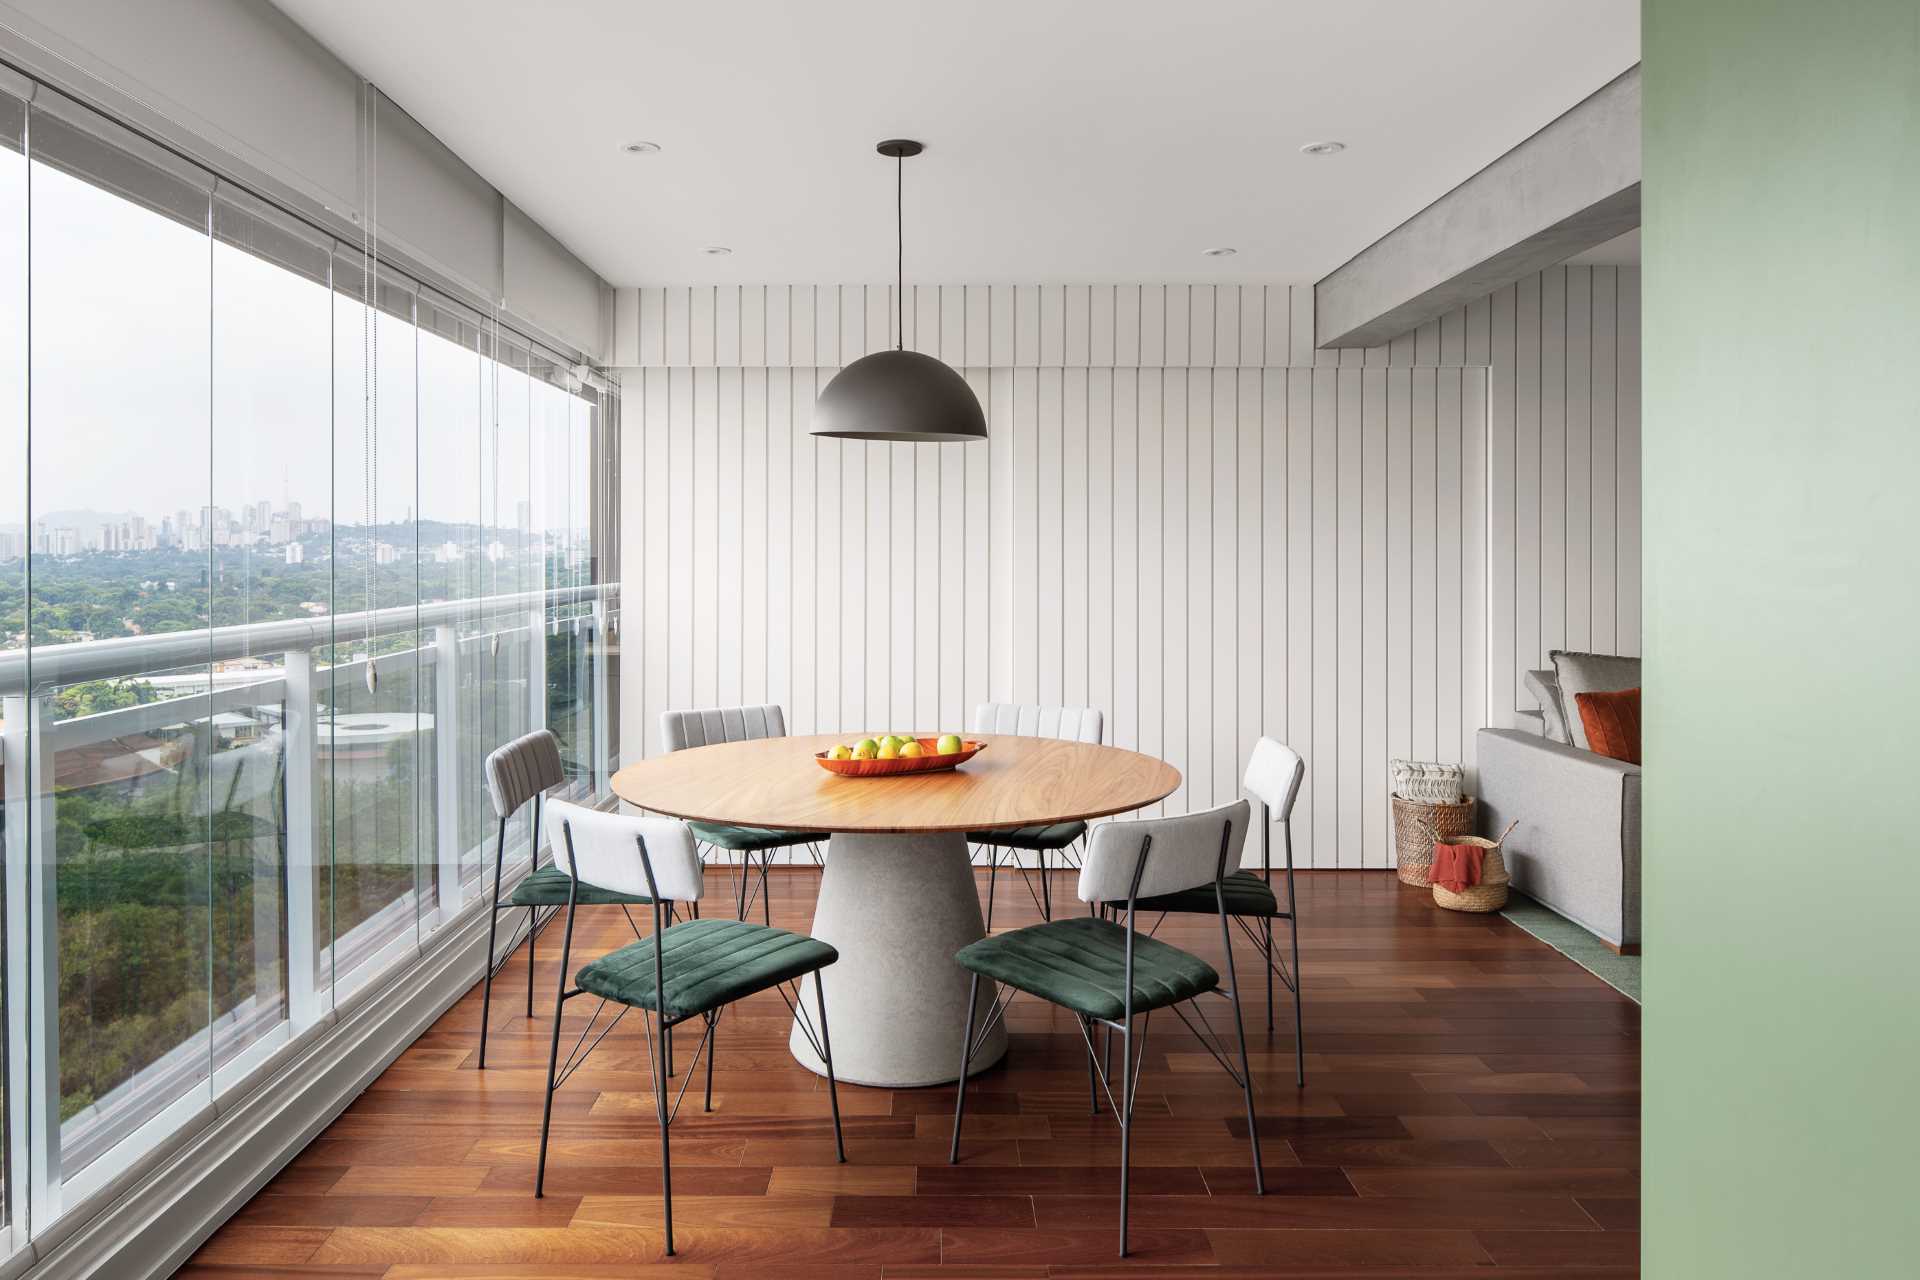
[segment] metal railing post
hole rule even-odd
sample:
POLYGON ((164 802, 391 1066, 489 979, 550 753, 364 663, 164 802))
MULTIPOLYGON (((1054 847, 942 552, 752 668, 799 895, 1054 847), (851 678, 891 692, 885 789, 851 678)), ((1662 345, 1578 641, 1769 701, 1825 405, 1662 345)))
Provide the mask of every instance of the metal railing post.
POLYGON ((608 705, 610 676, 608 668, 610 645, 607 602, 602 598, 593 600, 586 647, 590 655, 593 672, 591 704, 594 727, 593 759, 595 796, 607 794, 610 784, 610 775, 616 764, 611 758, 611 720, 618 710, 608 705))
POLYGON ((442 623, 435 628, 435 695, 434 720, 436 777, 438 887, 439 921, 449 921, 462 905, 462 858, 460 752, 461 726, 460 708, 461 696, 460 640, 457 626, 442 623))
POLYGON ((285 778, 288 839, 286 900, 287 912, 289 1019, 294 1035, 319 1021, 331 1003, 331 976, 318 973, 321 953, 331 940, 317 914, 321 901, 320 878, 328 868, 330 850, 322 848, 319 806, 329 798, 318 787, 317 774, 322 715, 319 696, 324 690, 325 676, 318 671, 310 651, 300 650, 285 653, 285 778))
POLYGON ((46 734, 45 700, 32 692, 5 696, 3 759, 6 811, 8 1039, 13 1050, 24 1048, 24 1088, 8 1090, 15 1170, 25 1170, 25 1197, 13 1190, 14 1203, 26 1211, 30 1236, 59 1216, 61 1209, 61 1095, 59 1028, 59 927, 56 891, 55 753, 46 734))

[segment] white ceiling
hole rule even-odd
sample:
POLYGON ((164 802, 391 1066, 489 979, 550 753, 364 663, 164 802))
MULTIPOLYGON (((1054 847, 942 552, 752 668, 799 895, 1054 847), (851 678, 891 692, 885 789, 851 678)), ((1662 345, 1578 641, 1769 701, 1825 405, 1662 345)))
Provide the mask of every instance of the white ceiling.
POLYGON ((1639 59, 1639 0, 1111 0, 1092 5, 1053 0, 702 0, 689 4, 624 0, 276 0, 277 5, 375 83, 605 277, 617 284, 874 281, 892 276, 892 165, 871 150, 885 136, 918 137, 929 150, 906 165, 908 278, 952 282, 1297 281, 1318 278, 1639 59), (1300 144, 1330 138, 1348 143, 1342 156, 1303 157, 1300 144), (620 145, 640 138, 661 144, 658 155, 628 157, 620 145), (1200 251, 1224 244, 1240 252, 1221 260, 1200 251), (715 243, 733 248, 726 258, 699 252, 715 243))

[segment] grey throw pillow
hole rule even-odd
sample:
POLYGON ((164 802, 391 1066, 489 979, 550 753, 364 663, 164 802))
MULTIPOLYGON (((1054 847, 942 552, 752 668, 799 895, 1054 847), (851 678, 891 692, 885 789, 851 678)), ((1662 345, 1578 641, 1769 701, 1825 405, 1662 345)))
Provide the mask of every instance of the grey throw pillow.
POLYGON ((1557 673, 1551 669, 1528 671, 1525 678, 1525 687, 1536 696, 1540 706, 1544 728, 1544 736, 1558 743, 1571 745, 1573 740, 1570 734, 1567 710, 1563 702, 1557 673))
POLYGON ((1562 703, 1573 745, 1583 750, 1592 750, 1578 707, 1577 698, 1579 693, 1606 692, 1641 687, 1641 659, 1632 657, 1555 650, 1550 655, 1557 675, 1562 703))

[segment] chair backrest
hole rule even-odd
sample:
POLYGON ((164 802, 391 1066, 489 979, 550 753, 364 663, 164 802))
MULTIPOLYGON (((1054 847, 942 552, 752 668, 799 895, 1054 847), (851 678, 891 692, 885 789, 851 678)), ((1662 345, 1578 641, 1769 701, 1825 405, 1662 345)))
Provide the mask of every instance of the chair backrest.
POLYGON ((1062 739, 1098 745, 1103 741, 1104 715, 1099 709, 1091 708, 1052 707, 990 702, 977 705, 972 730, 977 733, 993 733, 1062 739))
POLYGON ((549 801, 546 806, 548 834, 557 861, 580 882, 615 892, 682 902, 696 901, 701 897, 703 886, 699 860, 688 824, 676 819, 642 817, 601 811, 569 802, 549 801))
POLYGON ((538 730, 514 739, 490 753, 485 760, 485 771, 495 817, 503 819, 509 817, 535 796, 566 781, 558 738, 550 731, 538 730))
POLYGON ((1079 900, 1090 903, 1126 902, 1132 892, 1143 898, 1212 884, 1227 869, 1237 868, 1249 825, 1251 806, 1243 799, 1209 810, 1170 818, 1106 822, 1092 832, 1079 882, 1079 900), (1141 850, 1150 837, 1145 867, 1140 869, 1141 850), (1133 883, 1137 868, 1140 876, 1137 891, 1133 883))
POLYGON ((1247 792, 1265 804, 1274 820, 1283 821, 1289 818, 1304 778, 1305 767, 1302 758, 1290 748, 1264 735, 1256 741, 1244 778, 1244 787, 1247 792))
POLYGON ((662 747, 668 752, 714 744, 787 736, 783 710, 778 704, 664 711, 661 716, 662 747))

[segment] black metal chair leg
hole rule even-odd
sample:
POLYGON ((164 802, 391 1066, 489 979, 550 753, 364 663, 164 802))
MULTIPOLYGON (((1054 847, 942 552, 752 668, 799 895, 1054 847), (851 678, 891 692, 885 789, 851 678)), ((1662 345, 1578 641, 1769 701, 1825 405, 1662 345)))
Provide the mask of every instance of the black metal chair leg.
POLYGON ((1275 1028, 1273 1002, 1273 981, 1274 977, 1273 956, 1272 917, 1268 916, 1263 919, 1263 958, 1266 969, 1266 998, 1267 1029, 1270 1034, 1275 1028))
POLYGON ((1251 1084, 1250 1064, 1233 958, 1229 919, 1222 904, 1219 918, 1225 950, 1228 986, 1231 993, 1239 1051, 1242 1083, 1254 1169, 1255 1195, 1264 1195, 1264 1183, 1256 1115, 1251 1084))
POLYGON ((561 1012, 564 1002, 567 983, 567 971, 574 920, 573 892, 570 888, 566 924, 563 936, 563 951, 553 1019, 547 1086, 544 1102, 541 1140, 536 1175, 535 1199, 543 1196, 545 1166, 548 1149, 553 1097, 557 1087, 556 1082, 558 1055, 561 1033, 561 1012))
POLYGON ((991 933, 996 890, 999 849, 995 846, 987 845, 989 861, 989 885, 987 897, 987 905, 984 928, 987 933, 991 933))
POLYGON ((972 1037, 976 1012, 976 1004, 980 978, 977 972, 971 975, 962 1044, 958 1079, 956 1085, 956 1103, 953 1132, 950 1146, 949 1163, 956 1164, 964 1109, 964 1096, 971 1057, 972 1037))
POLYGON ((1131 1045, 1131 1012, 1129 1008, 1126 1024, 1122 1032, 1123 1061, 1121 1078, 1122 1090, 1116 1104, 1120 1113, 1121 1141, 1119 1240, 1119 1257, 1127 1256, 1128 1244, 1130 1146, 1134 1066, 1131 1045))
POLYGON ((1297 1087, 1304 1087, 1304 1041, 1302 1008, 1303 992, 1303 980, 1299 956, 1297 899, 1295 890, 1294 863, 1290 821, 1283 825, 1286 860, 1286 876, 1288 899, 1288 916, 1292 961, 1292 990, 1296 1027, 1296 1065, 1297 1087))
POLYGON ((715 1010, 706 1015, 707 1027, 707 1057, 704 1104, 703 1109, 707 1112, 712 1112, 712 1095, 714 1060, 717 1055, 717 1025, 720 1014, 720 1010, 715 1010))
POLYGON ((846 1159, 840 1113, 837 1098, 837 1085, 831 1051, 827 1012, 825 1008, 822 970, 816 969, 814 973, 817 1006, 820 1016, 820 1027, 822 1058, 826 1067, 838 1162, 845 1163, 846 1159))
POLYGON ((507 820, 503 817, 500 821, 496 858, 496 871, 489 922, 488 944, 484 959, 483 998, 478 1068, 484 1070, 485 1065, 490 1007, 491 985, 496 967, 495 952, 501 876, 503 867, 507 820))
POLYGON ((1081 1020, 1086 1042, 1090 1105, 1090 1114, 1097 1115, 1099 1111, 1098 1104, 1098 1087, 1096 1063, 1093 1050, 1093 1036, 1090 1020, 1084 1017, 1081 1020))
POLYGON ((533 1015, 533 989, 535 978, 535 945, 538 921, 537 914, 538 906, 529 906, 529 925, 527 945, 528 949, 528 981, 526 1010, 529 1020, 533 1015))
POLYGON ((669 1116, 667 1104, 666 1039, 669 1028, 663 1013, 658 1018, 661 1034, 656 1038, 658 1062, 658 1069, 655 1073, 656 1106, 660 1129, 665 1248, 666 1256, 674 1256, 671 1198, 671 1174, 669 1116))
POLYGON ((772 850, 762 850, 761 855, 761 871, 760 876, 763 911, 763 923, 771 928, 769 870, 772 850))
POLYGON ((1036 850, 1040 878, 1043 920, 1051 923, 1051 891, 1047 851, 1036 850))

